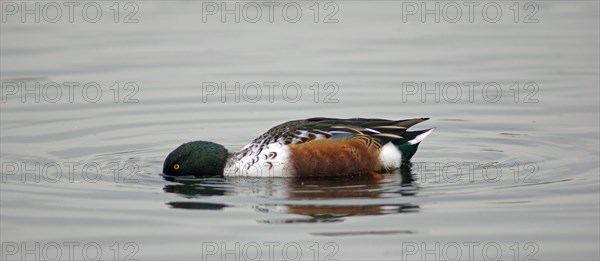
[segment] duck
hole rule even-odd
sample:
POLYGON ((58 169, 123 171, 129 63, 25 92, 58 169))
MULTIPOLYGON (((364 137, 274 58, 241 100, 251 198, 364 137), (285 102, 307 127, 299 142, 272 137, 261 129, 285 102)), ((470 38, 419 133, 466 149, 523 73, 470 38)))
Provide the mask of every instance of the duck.
POLYGON ((325 177, 356 175, 369 175, 382 178, 381 174, 395 170, 405 163, 409 163, 419 145, 435 128, 412 131, 407 131, 411 127, 430 118, 419 118, 394 120, 371 118, 349 118, 345 119, 321 117, 289 121, 273 127, 236 152, 230 152, 222 145, 208 141, 193 141, 182 144, 168 154, 163 165, 163 176, 168 177, 187 177, 196 178, 240 176, 247 177, 290 177, 294 178, 325 177))

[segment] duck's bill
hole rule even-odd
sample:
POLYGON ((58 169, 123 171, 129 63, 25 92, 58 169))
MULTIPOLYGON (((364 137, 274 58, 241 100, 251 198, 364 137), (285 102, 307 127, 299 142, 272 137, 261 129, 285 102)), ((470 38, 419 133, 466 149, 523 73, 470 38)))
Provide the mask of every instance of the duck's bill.
POLYGON ((200 181, 210 179, 215 179, 215 177, 197 177, 193 175, 187 175, 175 176, 169 175, 162 173, 160 173, 160 177, 161 175, 165 180, 170 181, 200 181))
POLYGON ((160 173, 160 177, 161 176, 164 178, 179 180, 188 180, 199 179, 193 175, 187 175, 175 176, 169 175, 162 173, 160 173))

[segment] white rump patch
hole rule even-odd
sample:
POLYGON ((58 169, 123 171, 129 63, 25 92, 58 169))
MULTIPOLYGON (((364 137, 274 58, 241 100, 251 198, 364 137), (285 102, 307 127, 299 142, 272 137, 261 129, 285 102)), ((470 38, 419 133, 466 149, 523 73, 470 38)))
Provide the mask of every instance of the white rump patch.
POLYGON ((382 164, 384 168, 391 169, 397 168, 400 166, 401 160, 401 153, 398 149, 392 142, 388 142, 382 147, 380 152, 379 159, 382 164))

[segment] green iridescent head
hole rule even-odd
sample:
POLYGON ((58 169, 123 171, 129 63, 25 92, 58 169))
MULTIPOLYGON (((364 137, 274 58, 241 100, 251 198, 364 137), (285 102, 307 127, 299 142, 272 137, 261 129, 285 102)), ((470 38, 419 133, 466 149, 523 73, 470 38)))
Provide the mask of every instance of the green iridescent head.
POLYGON ((223 146, 215 143, 204 141, 195 141, 191 142, 185 143, 178 147, 168 155, 164 162, 163 169, 163 174, 170 176, 184 176, 207 177, 222 176, 227 160, 229 153, 223 146))

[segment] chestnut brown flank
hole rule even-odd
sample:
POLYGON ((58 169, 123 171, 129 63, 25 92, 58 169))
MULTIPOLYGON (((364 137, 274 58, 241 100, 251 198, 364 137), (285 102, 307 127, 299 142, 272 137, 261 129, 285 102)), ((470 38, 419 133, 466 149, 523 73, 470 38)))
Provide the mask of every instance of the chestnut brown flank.
POLYGON ((348 175, 366 174, 381 168, 379 160, 380 145, 371 143, 370 147, 367 139, 351 138, 349 139, 327 139, 315 140, 299 144, 292 144, 288 145, 291 153, 291 161, 294 171, 296 177, 314 177, 318 176, 322 177, 348 175))

